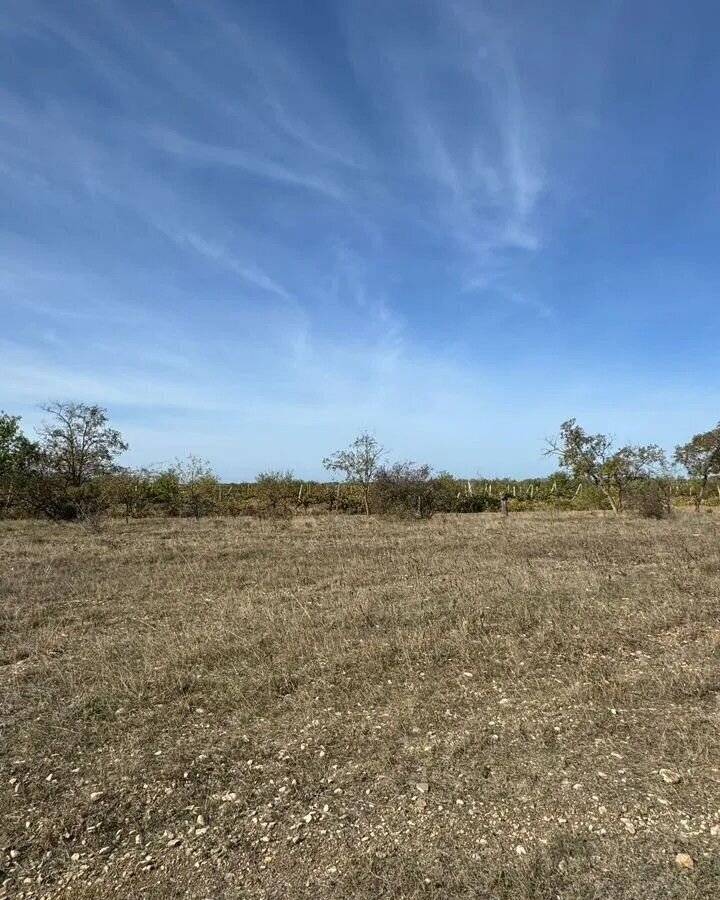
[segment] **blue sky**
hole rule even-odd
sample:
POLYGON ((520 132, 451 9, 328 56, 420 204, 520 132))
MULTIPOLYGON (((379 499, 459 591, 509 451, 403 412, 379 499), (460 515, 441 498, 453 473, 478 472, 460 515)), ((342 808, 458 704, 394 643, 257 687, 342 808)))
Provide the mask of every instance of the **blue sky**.
POLYGON ((467 475, 530 475, 546 472, 542 442, 568 416, 625 440, 671 445, 719 419, 720 86, 719 12, 712 2, 479 2, 475 0, 240 0, 223 3, 4 0, 0 34, 0 408, 22 415, 31 432, 44 400, 73 399, 104 404, 131 444, 126 462, 160 464, 192 452, 209 459, 224 478, 247 478, 266 468, 291 467, 306 478, 321 474, 321 457, 371 429, 396 458, 412 458, 467 475))

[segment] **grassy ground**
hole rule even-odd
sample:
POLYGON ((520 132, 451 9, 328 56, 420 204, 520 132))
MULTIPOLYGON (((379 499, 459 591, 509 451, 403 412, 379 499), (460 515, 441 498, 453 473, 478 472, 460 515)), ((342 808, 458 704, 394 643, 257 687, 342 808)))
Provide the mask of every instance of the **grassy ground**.
POLYGON ((494 515, 443 517, 413 524, 344 517, 310 517, 279 523, 237 520, 111 522, 100 533, 41 523, 0 523, 1 895, 20 898, 439 898, 707 898, 720 896, 720 518, 687 514, 660 523, 590 514, 520 514, 505 521, 494 515))

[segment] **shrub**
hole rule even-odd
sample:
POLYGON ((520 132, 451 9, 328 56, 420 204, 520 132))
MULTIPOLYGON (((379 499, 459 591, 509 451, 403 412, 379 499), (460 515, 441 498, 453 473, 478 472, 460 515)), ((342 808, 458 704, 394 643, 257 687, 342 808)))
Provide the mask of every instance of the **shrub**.
POLYGON ((430 518, 435 510, 435 495, 431 467, 423 464, 419 465, 408 461, 379 469, 375 477, 374 490, 376 508, 382 514, 403 516, 415 518, 430 518))
POLYGON ((629 501, 629 506, 642 517, 648 519, 663 519, 669 517, 671 513, 670 495, 666 485, 660 480, 648 480, 636 484, 630 492, 629 501))
POLYGON ((175 517, 180 515, 182 510, 182 490, 178 474, 172 467, 157 475, 152 484, 150 494, 151 502, 163 508, 168 516, 175 517))
POLYGON ((35 513, 43 515, 52 520, 69 522, 96 519, 107 511, 111 505, 111 497, 106 484, 100 479, 79 485, 68 484, 65 479, 54 475, 41 474, 34 478, 28 488, 26 501, 30 509, 35 513))
POLYGON ((499 511, 501 507, 501 501, 498 497, 483 493, 484 494, 464 494, 457 497, 453 505, 452 511, 462 513, 476 513, 490 511, 499 511))
POLYGON ((292 471, 269 471, 261 473, 257 476, 253 494, 259 502, 260 510, 266 515, 276 518, 290 517, 298 504, 300 489, 299 484, 295 479, 292 471))

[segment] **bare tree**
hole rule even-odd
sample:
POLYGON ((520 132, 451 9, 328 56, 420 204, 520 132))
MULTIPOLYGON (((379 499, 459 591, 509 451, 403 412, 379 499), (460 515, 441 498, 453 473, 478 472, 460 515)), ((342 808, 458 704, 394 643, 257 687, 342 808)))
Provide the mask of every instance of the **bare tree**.
POLYGON ((330 471, 342 472, 349 483, 359 484, 362 489, 363 503, 366 516, 370 516, 370 494, 371 486, 379 467, 381 459, 388 453, 369 432, 363 432, 355 440, 348 449, 336 451, 323 460, 324 467, 330 471))
POLYGON ((80 403, 63 402, 41 407, 52 417, 39 428, 40 447, 46 464, 53 474, 63 479, 67 485, 78 487, 99 476, 115 471, 115 458, 129 448, 118 431, 108 426, 106 410, 99 406, 80 403))
POLYGON ((589 435, 577 424, 575 419, 569 419, 561 425, 559 437, 547 440, 546 455, 557 456, 560 467, 570 472, 576 479, 596 485, 608 501, 615 513, 622 509, 627 487, 634 482, 661 474, 666 470, 667 465, 664 453, 658 445, 626 445, 614 451, 612 438, 602 434, 589 435))
POLYGON ((696 483, 693 488, 693 498, 696 511, 700 510, 710 478, 720 476, 720 422, 714 428, 706 432, 696 434, 685 445, 678 445, 675 449, 674 460, 685 468, 690 478, 694 479, 696 483))

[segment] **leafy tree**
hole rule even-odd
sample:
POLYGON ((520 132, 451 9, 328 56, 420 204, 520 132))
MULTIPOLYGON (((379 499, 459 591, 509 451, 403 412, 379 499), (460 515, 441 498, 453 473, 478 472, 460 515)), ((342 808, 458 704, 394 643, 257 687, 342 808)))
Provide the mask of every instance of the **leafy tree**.
POLYGON ((387 452, 372 435, 363 431, 347 449, 334 452, 323 460, 324 467, 330 471, 342 472, 345 476, 347 482, 357 484, 361 486, 364 510, 366 515, 370 516, 370 494, 371 486, 379 467, 381 459, 387 452))
POLYGON ((1 503, 0 510, 3 514, 7 514, 19 497, 39 458, 39 448, 23 434, 20 427, 20 417, 10 415, 0 411, 0 481, 1 503))
POLYGON ((706 432, 696 434, 685 444, 675 447, 674 460, 685 468, 690 478, 695 480, 692 491, 693 501, 698 512, 704 500, 708 484, 711 478, 720 476, 720 422, 714 428, 706 432))
POLYGON ((106 410, 96 405, 66 402, 51 404, 43 408, 49 417, 38 430, 38 453, 32 476, 28 479, 25 499, 29 506, 53 519, 93 521, 111 505, 112 498, 108 476, 120 471, 115 458, 128 448, 118 431, 108 426, 106 410))
POLYGON ((80 403, 63 402, 51 404, 42 408, 52 417, 39 428, 40 446, 46 466, 68 485, 80 486, 99 476, 118 470, 114 459, 129 448, 118 431, 107 426, 107 411, 99 406, 80 403))
POLYGON ((667 465, 664 453, 658 445, 626 445, 614 451, 612 438, 602 434, 589 435, 577 424, 575 419, 569 419, 561 425, 559 437, 548 441, 547 455, 557 456, 561 468, 569 472, 578 480, 596 485, 605 497, 615 513, 621 510, 628 486, 634 482, 654 476, 664 471, 667 465))

